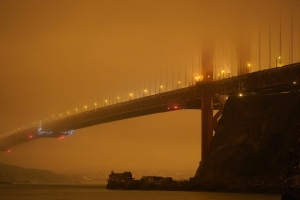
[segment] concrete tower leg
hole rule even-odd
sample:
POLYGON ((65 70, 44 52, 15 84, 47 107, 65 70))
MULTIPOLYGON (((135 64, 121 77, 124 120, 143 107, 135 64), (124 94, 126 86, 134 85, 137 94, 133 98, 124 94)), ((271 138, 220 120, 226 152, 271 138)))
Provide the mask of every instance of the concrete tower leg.
POLYGON ((201 160, 203 159, 206 154, 209 147, 211 141, 213 137, 213 112, 212 101, 212 97, 204 91, 203 90, 202 103, 202 109, 201 113, 202 127, 201 126, 202 131, 201 140, 202 138, 201 153, 201 160))
MULTIPOLYGON (((201 116, 202 124, 202 128, 201 126, 202 133, 201 140, 202 138, 201 151, 201 159, 202 161, 204 157, 207 152, 208 149, 213 136, 213 113, 212 96, 208 88, 202 91, 202 104, 201 102, 202 108, 201 116)), ((202 63, 203 81, 212 81, 213 79, 213 64, 214 50, 214 46, 212 40, 207 40, 203 42, 202 55, 202 63)))

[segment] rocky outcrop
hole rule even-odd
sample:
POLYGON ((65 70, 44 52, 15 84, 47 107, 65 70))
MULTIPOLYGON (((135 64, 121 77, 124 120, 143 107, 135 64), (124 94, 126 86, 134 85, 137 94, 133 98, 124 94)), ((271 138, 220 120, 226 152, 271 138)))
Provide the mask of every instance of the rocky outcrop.
POLYGON ((225 188, 231 188, 232 191, 239 190, 246 190, 252 188, 254 192, 272 192, 277 193, 283 191, 283 182, 286 182, 285 190, 288 194, 289 185, 296 185, 299 189, 299 142, 299 137, 296 135, 299 128, 300 118, 300 98, 299 93, 289 93, 283 94, 255 96, 246 96, 240 97, 234 96, 230 96, 225 105, 222 117, 220 118, 215 136, 213 138, 208 152, 201 162, 194 178, 200 187, 194 186, 200 190, 201 183, 207 182, 206 187, 209 187, 209 182, 213 185, 220 184, 216 187, 221 190, 225 188))

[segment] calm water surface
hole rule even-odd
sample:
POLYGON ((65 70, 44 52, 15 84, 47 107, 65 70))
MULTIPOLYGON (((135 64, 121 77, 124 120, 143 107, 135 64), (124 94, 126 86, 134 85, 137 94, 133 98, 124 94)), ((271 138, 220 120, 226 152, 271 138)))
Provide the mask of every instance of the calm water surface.
POLYGON ((151 200, 155 199, 160 200, 167 200, 171 199, 178 200, 280 200, 280 195, 272 195, 250 194, 221 193, 199 192, 155 191, 137 191, 115 190, 107 190, 104 185, 40 185, 30 184, 26 185, 20 184, 13 184, 11 185, 0 185, 0 200, 116 200, 120 199, 129 200, 151 200))

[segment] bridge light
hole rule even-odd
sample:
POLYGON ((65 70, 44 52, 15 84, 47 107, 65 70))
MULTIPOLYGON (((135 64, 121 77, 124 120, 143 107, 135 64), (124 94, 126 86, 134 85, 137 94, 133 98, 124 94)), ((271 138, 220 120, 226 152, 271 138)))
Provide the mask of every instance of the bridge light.
POLYGON ((279 56, 276 58, 276 67, 278 67, 278 64, 279 64, 279 67, 281 66, 281 60, 280 60, 281 59, 281 56, 279 56), (279 59, 280 61, 278 61, 279 59), (278 62, 280 62, 278 63, 278 62), (280 63, 280 64, 279 63, 280 63))
POLYGON ((224 72, 226 71, 222 70, 222 75, 223 77, 222 78, 224 79, 224 72))
POLYGON ((177 88, 177 90, 180 86, 180 83, 182 82, 178 81, 177 88))
POLYGON ((243 96, 242 92, 241 94, 240 92, 239 96, 243 96))
POLYGON ((109 102, 107 101, 109 100, 105 100, 105 103, 109 102))
POLYGON ((159 88, 159 93, 161 93, 163 89, 163 88, 162 84, 159 88))
POLYGON ((143 96, 146 96, 144 95, 148 92, 146 91, 148 90, 144 89, 143 96))
POLYGON ((249 73, 250 72, 250 68, 251 64, 249 62, 246 66, 246 73, 249 73))
POLYGON ((8 152, 8 153, 12 151, 10 149, 6 151, 8 152))
POLYGON ((173 107, 176 109, 179 107, 175 106, 173 107))

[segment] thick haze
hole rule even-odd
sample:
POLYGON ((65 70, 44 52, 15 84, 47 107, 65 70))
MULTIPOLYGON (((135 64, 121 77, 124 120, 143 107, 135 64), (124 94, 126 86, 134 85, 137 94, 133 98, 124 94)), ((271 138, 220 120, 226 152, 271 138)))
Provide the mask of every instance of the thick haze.
MULTIPOLYGON (((118 95, 127 100, 130 92, 138 98, 144 89, 155 94, 154 83, 156 73, 156 86, 162 85, 169 90, 176 88, 178 80, 187 85, 192 82, 192 77, 200 75, 204 66, 199 67, 201 51, 207 41, 214 49, 214 79, 222 69, 230 71, 232 75, 236 75, 240 66, 251 62, 251 71, 259 70, 259 27, 261 27, 261 69, 275 66, 276 57, 282 56, 282 64, 300 61, 300 34, 300 0, 289 1, 261 0, 182 0, 139 0, 100 1, 20 0, 0 0, 0 133, 2 134, 56 115, 74 112, 75 108, 82 109, 84 105, 90 106, 95 102, 103 105, 106 99, 112 104, 118 95), (282 36, 281 55, 279 35, 280 9, 282 18, 282 36), (291 9, 293 14, 293 29, 291 29, 291 9), (269 40, 269 18, 271 27, 271 40, 269 40), (187 67, 187 80, 184 75, 185 63, 187 67), (293 30, 293 46, 291 47, 291 30, 293 30), (269 41, 271 41, 271 53, 269 57, 269 41), (241 54, 238 49, 247 49, 241 54)), ((0 162, 27 167, 45 169, 61 172, 83 172, 101 170, 130 171, 156 170, 188 171, 192 177, 200 161, 200 111, 194 111, 180 111, 158 114, 104 124, 75 131, 74 135, 63 140, 53 139, 40 139, 13 147, 10 153, 0 152, 0 162)))

